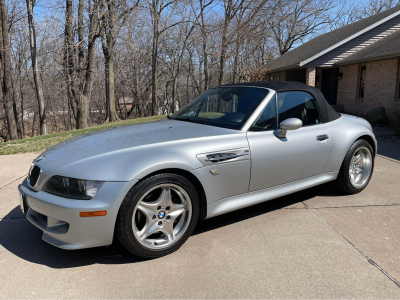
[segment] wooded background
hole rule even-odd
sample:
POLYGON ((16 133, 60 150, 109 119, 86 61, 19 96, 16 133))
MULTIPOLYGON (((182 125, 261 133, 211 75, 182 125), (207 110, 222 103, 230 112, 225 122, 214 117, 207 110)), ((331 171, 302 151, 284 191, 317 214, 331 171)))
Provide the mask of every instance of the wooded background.
POLYGON ((209 88, 222 84, 264 79, 269 61, 315 36, 377 13, 400 4, 399 0, 180 0, 0 0, 0 142, 61 131, 82 128, 116 120, 172 113, 209 88))

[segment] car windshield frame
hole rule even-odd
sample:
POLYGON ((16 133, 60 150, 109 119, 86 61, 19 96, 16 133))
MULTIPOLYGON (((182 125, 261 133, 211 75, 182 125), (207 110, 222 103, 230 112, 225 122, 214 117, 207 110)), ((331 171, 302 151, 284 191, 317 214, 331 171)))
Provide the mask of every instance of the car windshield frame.
POLYGON ((174 120, 191 122, 206 125, 230 129, 239 131, 243 129, 254 113, 271 93, 270 89, 250 86, 231 86, 220 86, 208 90, 187 104, 169 118, 174 120), (222 111, 230 106, 230 111, 222 111), (201 112, 205 116, 210 117, 200 117, 201 112))

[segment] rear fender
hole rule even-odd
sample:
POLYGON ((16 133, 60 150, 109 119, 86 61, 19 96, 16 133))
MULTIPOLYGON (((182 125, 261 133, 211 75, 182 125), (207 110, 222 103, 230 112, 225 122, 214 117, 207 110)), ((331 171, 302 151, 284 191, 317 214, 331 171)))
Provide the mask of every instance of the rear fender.
POLYGON ((333 142, 331 154, 327 164, 324 170, 324 173, 331 172, 336 172, 340 170, 342 163, 347 152, 353 143, 357 140, 364 136, 368 136, 368 139, 374 143, 372 146, 376 155, 377 146, 377 142, 375 137, 368 122, 362 119, 358 120, 354 117, 350 116, 342 116, 342 117, 332 122, 326 124, 328 128, 329 132, 329 136, 333 139, 333 142))

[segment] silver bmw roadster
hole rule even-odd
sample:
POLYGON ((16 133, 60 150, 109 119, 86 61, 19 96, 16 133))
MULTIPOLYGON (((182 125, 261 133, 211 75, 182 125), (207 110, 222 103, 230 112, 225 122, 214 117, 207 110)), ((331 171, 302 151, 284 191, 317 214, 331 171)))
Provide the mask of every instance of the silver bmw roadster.
POLYGON ((334 112, 318 89, 294 82, 254 82, 220 86, 207 91, 165 120, 152 123, 133 125, 93 132, 65 141, 41 154, 32 164, 28 176, 19 187, 21 207, 30 222, 43 231, 43 240, 62 249, 75 249, 111 245, 115 236, 131 253, 144 258, 154 258, 173 253, 189 238, 199 218, 205 219, 335 180, 338 189, 349 194, 359 193, 366 187, 372 176, 377 143, 370 124, 364 119, 334 112))

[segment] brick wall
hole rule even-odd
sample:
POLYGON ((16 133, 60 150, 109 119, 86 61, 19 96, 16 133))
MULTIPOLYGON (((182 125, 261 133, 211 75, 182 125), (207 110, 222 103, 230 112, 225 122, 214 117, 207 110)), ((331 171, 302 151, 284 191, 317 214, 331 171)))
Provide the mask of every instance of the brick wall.
POLYGON ((316 84, 316 68, 314 67, 308 67, 306 73, 306 84, 310 86, 315 86, 316 84))
POLYGON ((398 58, 390 59, 370 62, 366 63, 366 78, 364 96, 364 100, 358 99, 358 80, 359 66, 358 64, 340 67, 340 70, 343 74, 343 78, 338 83, 338 94, 337 105, 343 105, 344 112, 356 114, 359 106, 359 114, 364 115, 369 109, 384 106, 389 114, 393 111, 394 108, 400 108, 400 101, 395 102, 396 94, 396 88, 398 83, 397 79, 398 73, 398 58))

